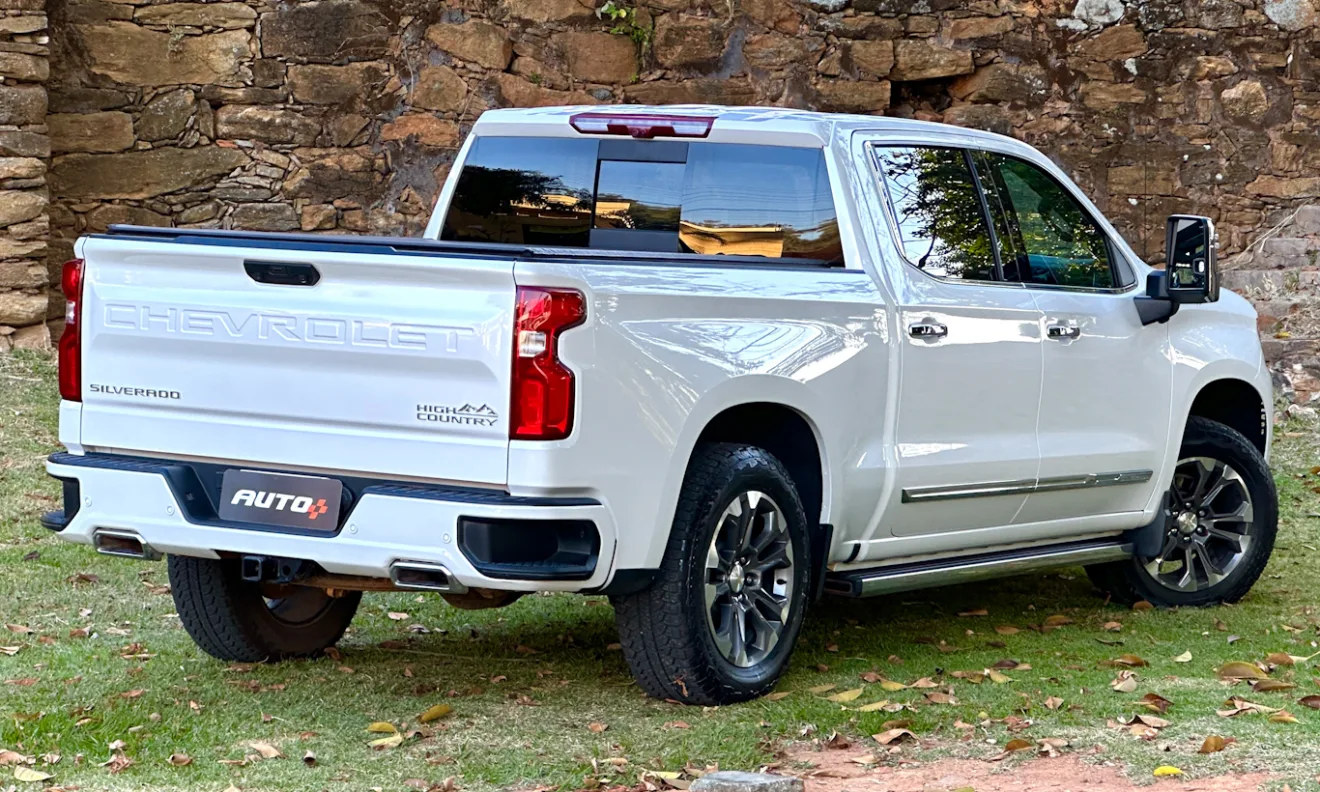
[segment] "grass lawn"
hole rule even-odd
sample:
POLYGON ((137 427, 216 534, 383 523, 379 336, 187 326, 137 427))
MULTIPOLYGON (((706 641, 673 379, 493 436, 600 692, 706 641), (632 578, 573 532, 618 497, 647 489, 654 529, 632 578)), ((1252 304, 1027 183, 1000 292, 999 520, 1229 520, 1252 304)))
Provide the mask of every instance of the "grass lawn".
MULTIPOLYGON (((1194 777, 1255 768, 1277 772, 1295 790, 1320 788, 1320 712, 1298 703, 1301 697, 1320 693, 1320 657, 1272 672, 1296 688, 1266 693, 1220 682, 1215 670, 1228 661, 1259 661, 1274 652, 1307 657, 1317 652, 1320 526, 1315 426, 1290 426, 1279 432, 1275 460, 1282 505, 1281 533, 1273 562, 1252 594, 1239 606, 1207 610, 1133 611, 1098 599, 1080 570, 854 602, 828 599, 815 608, 776 699, 720 708, 691 708, 645 699, 633 684, 619 650, 611 609, 602 598, 531 596, 506 609, 474 612, 449 608, 436 596, 369 594, 335 658, 256 667, 232 667, 199 653, 181 628, 167 591, 164 565, 107 558, 56 540, 37 524, 40 512, 56 507, 57 488, 44 474, 43 459, 57 447, 54 364, 40 356, 0 357, 0 624, 0 748, 37 758, 31 769, 52 775, 45 782, 13 782, 13 765, 0 766, 0 786, 219 790, 423 789, 453 776, 462 790, 637 784, 642 771, 679 772, 686 766, 746 769, 777 761, 784 744, 841 733, 860 756, 889 720, 906 720, 921 742, 878 752, 882 764, 942 755, 993 758, 1012 738, 1069 740, 1068 748, 1123 762, 1134 779, 1147 780, 1158 765, 1174 765, 1194 777), (1146 711, 1136 702, 1150 692, 1174 702, 1161 717, 1170 723, 1142 738, 1107 724, 1146 711), (1265 714, 1216 715, 1232 695, 1290 712, 1298 722, 1271 722, 1265 714), (1105 663, 1126 654, 1142 658, 1132 693, 1110 689, 1120 669, 1105 663), (369 724, 390 721, 407 735, 401 745, 373 749, 369 724), (978 683, 952 672, 981 672, 1006 659, 1030 665, 978 683), (1209 734, 1237 739, 1220 753, 1196 753, 1209 734), (450 715, 420 726, 418 714, 441 702, 453 707, 450 715), (926 676, 939 687, 886 690, 884 681, 911 683, 926 676), (901 712, 860 708, 881 700, 906 705, 901 712), (824 697, 858 688, 863 691, 845 704, 824 697), (951 692, 955 703, 932 703, 926 694, 951 692), (1041 632, 1045 620, 1068 624, 1041 632)), ((1033 753, 1027 749, 1002 762, 1006 770, 1033 753)))

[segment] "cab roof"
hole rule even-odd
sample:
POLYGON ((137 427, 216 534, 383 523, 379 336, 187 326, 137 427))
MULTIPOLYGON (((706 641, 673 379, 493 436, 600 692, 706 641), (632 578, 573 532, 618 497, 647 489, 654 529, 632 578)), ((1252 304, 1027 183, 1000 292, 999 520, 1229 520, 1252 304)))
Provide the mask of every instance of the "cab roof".
POLYGON ((750 142, 808 147, 824 147, 839 136, 856 131, 891 133, 907 137, 919 137, 932 141, 942 138, 958 140, 964 145, 977 138, 997 142, 1001 146, 1010 141, 1020 146, 1021 142, 998 134, 944 124, 881 116, 828 113, 785 108, 688 104, 684 105, 588 105, 530 108, 511 108, 491 110, 481 114, 472 131, 478 135, 577 137, 581 134, 570 126, 569 118, 580 113, 619 115, 695 116, 715 118, 708 142, 750 142))

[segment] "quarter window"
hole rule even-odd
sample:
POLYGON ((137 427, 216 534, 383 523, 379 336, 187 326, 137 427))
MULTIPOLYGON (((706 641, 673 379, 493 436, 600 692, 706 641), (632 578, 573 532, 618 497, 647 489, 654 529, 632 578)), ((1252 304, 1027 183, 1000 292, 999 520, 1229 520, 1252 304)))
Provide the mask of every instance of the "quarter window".
POLYGON ((917 147, 878 147, 874 151, 894 213, 900 244, 908 261, 930 275, 941 278, 981 281, 997 281, 995 256, 982 204, 966 152, 960 149, 917 147))
POLYGON ((1001 242, 1001 256, 1007 279, 1020 279, 1030 284, 1083 288, 1113 288, 1116 284, 1106 235, 1091 216, 1072 195, 1047 173, 1024 161, 994 153, 977 155, 978 171, 1001 242))

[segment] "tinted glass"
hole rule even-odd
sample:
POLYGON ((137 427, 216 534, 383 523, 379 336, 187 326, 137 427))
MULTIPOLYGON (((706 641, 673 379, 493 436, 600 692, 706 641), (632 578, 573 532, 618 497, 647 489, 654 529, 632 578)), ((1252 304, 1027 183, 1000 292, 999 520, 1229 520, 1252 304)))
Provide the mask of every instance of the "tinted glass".
POLYGON ((880 147, 875 150, 894 212, 901 244, 909 262, 931 275, 943 278, 988 281, 996 280, 995 258, 980 199, 972 173, 963 150, 942 148, 880 147))
POLYGON ((842 264, 842 246, 822 150, 752 145, 632 141, 519 138, 478 138, 462 171, 442 231, 442 239, 686 253, 810 259, 842 264))
POLYGON ((680 235, 685 252, 816 259, 832 262, 843 262, 838 225, 823 153, 816 149, 733 144, 692 144, 689 149, 684 178, 680 235))
POLYGON ((447 240, 557 246, 586 247, 590 238, 597 144, 596 140, 508 138, 490 137, 476 139, 460 175, 440 237, 447 240))
POLYGON ((990 202, 998 226, 1003 226, 1004 246, 1012 255, 1004 255, 1005 264, 1013 260, 1022 280, 1034 284, 1092 288, 1111 288, 1116 286, 1105 235, 1096 222, 1074 197, 1047 173, 1024 161, 988 152, 979 158, 983 183, 993 184, 999 200, 990 202))

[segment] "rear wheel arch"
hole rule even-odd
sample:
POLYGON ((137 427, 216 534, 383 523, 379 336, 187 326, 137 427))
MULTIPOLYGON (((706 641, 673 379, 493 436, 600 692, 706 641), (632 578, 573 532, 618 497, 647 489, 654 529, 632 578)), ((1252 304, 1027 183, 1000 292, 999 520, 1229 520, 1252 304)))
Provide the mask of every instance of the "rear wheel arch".
POLYGON ((787 470, 796 488, 808 521, 815 526, 825 522, 829 512, 829 477, 825 465, 826 457, 817 427, 798 410, 777 402, 751 402, 728 407, 714 416, 706 423, 688 457, 688 465, 706 443, 735 443, 759 447, 776 457, 787 470))

